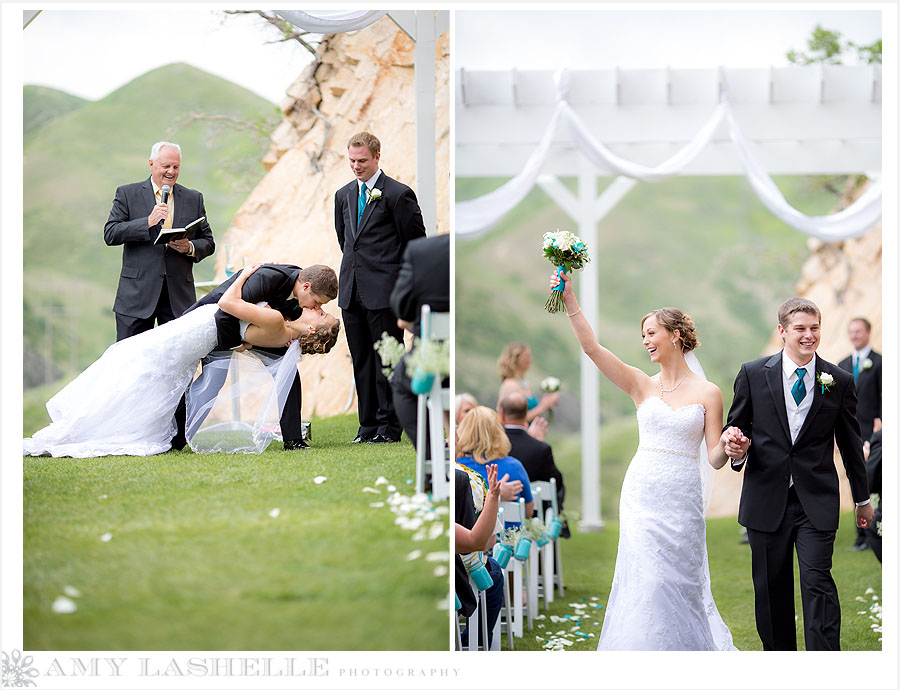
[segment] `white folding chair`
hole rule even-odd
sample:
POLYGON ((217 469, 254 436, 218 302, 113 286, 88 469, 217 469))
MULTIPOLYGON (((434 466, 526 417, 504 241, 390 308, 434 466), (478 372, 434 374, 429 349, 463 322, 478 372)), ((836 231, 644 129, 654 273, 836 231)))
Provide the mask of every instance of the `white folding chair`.
MULTIPOLYGON (((522 600, 522 592, 526 591, 526 601, 528 597, 528 582, 522 563, 513 557, 509 562, 504 570, 504 574, 512 606, 512 624, 513 634, 517 637, 523 637, 523 632, 525 612, 522 600), (509 575, 511 574, 511 585, 509 575)), ((500 507, 503 511, 504 527, 510 523, 525 523, 525 500, 520 497, 517 501, 501 502, 500 507)))
POLYGON ((479 640, 479 628, 485 631, 485 639, 487 636, 487 618, 486 595, 484 591, 480 591, 470 577, 469 584, 476 596, 476 609, 467 620, 467 629, 468 641, 466 647, 466 651, 490 651, 486 643, 486 639, 480 645, 479 640))
MULTIPOLYGON (((514 650, 513 621, 509 581, 506 573, 506 569, 503 569, 503 580, 504 606, 498 619, 494 639, 495 643, 499 643, 500 634, 505 630, 506 634, 508 651, 514 650)), ((502 506, 498 508, 498 516, 495 528, 495 533, 500 533, 505 529, 503 516, 504 510, 502 506)))
MULTIPOLYGON (((550 503, 550 507, 546 511, 537 507, 538 514, 543 514, 546 523, 550 509, 555 517, 559 515, 557 487, 555 478, 551 478, 549 482, 545 481, 530 482, 533 492, 536 487, 540 489, 543 500, 550 503)), ((552 553, 553 567, 551 587, 556 587, 560 596, 564 596, 565 590, 563 579, 561 545, 559 537, 543 547, 548 553, 552 553)), ((549 595, 549 601, 553 602, 553 591, 549 595)))
MULTIPOLYGON (((449 453, 444 444, 444 431, 443 422, 444 412, 450 410, 449 390, 441 387, 440 377, 435 376, 431 390, 426 394, 418 394, 417 405, 416 489, 419 494, 425 492, 425 476, 430 473, 432 478, 432 493, 435 499, 448 498, 450 494, 449 469, 449 453), (426 462, 426 445, 430 437, 431 462, 426 462)), ((450 335, 450 312, 432 312, 429 305, 422 305, 420 320, 420 337, 422 341, 430 340, 439 341, 448 340, 450 335)))

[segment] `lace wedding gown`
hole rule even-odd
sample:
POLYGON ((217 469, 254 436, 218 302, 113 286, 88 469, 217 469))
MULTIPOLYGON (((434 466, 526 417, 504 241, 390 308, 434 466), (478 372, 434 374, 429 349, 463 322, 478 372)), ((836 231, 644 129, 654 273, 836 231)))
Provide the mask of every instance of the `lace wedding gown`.
POLYGON ((712 598, 706 546, 706 529, 698 462, 700 444, 704 437, 705 409, 698 403, 674 409, 659 397, 650 397, 637 408, 640 444, 626 472, 620 495, 618 551, 613 582, 597 650, 734 650, 731 634, 721 617, 712 598))
POLYGON ((109 347, 102 356, 46 403, 52 423, 24 440, 24 454, 77 457, 81 458, 109 455, 152 455, 167 451, 176 432, 175 409, 197 370, 197 364, 216 346, 216 328, 214 318, 218 305, 212 304, 202 306, 174 320, 145 332, 122 340, 109 347))

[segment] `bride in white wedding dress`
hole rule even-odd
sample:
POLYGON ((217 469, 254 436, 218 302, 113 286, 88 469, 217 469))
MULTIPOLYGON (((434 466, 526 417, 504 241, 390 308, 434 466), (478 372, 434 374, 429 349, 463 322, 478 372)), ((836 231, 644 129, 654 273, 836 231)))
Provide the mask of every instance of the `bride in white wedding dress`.
POLYGON ((110 455, 151 455, 166 452, 176 431, 174 412, 195 374, 200 360, 216 347, 217 339, 215 315, 219 309, 240 319, 245 346, 276 347, 290 345, 287 352, 276 365, 291 374, 278 377, 289 382, 293 380, 300 351, 311 354, 328 352, 336 341, 340 326, 337 319, 318 308, 306 308, 298 319, 287 322, 278 311, 246 302, 241 297, 241 287, 260 264, 246 268, 216 304, 203 305, 174 320, 111 345, 102 356, 48 401, 47 407, 52 423, 24 440, 24 455, 83 458, 110 455))
MULTIPOLYGON (((721 390, 689 367, 689 360, 697 361, 691 351, 699 344, 691 318, 676 309, 666 308, 649 313, 641 323, 642 341, 652 361, 660 365, 660 372, 652 377, 625 363, 599 344, 574 295, 571 277, 563 273, 565 309, 583 351, 609 380, 630 395, 636 406, 639 431, 639 447, 627 470, 621 490, 619 512, 619 544, 613 580, 597 651, 735 650, 730 631, 721 618, 711 594, 707 553, 703 473, 710 468, 720 469, 727 461, 722 438, 723 406, 721 390), (702 460, 701 445, 704 439, 709 450, 708 464, 702 460)), ((551 288, 560 284, 556 272, 552 273, 551 288)))

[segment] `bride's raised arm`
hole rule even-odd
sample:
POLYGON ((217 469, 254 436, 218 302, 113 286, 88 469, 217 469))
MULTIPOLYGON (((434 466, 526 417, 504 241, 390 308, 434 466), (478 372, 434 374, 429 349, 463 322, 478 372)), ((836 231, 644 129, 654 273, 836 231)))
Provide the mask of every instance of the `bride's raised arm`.
POLYGON ((247 278, 264 264, 259 263, 243 269, 232 284, 219 299, 218 305, 221 310, 239 319, 261 328, 274 335, 283 333, 287 334, 283 340, 289 340, 289 333, 284 324, 284 318, 280 312, 247 302, 241 297, 242 288, 247 278))
MULTIPOLYGON (((583 351, 591 359, 606 378, 625 392, 638 404, 646 397, 646 390, 650 383, 650 378, 640 369, 626 364, 610 351, 598 343, 595 335, 588 321, 581 310, 574 292, 571 276, 563 273, 562 278, 565 284, 563 294, 565 310, 573 330, 583 351)), ((558 274, 554 271, 551 281, 551 287, 558 285, 558 274)))

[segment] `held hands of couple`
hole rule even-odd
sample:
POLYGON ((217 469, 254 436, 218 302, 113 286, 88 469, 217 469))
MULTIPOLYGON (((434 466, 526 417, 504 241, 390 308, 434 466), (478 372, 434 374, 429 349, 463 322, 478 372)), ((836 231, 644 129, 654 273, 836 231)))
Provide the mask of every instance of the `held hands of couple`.
POLYGON ((728 427, 723 433, 721 437, 721 441, 724 445, 724 449, 727 456, 734 460, 739 460, 745 456, 751 444, 751 439, 745 436, 739 428, 735 427, 728 427))
POLYGON ((861 506, 856 506, 855 513, 857 526, 861 528, 867 528, 872 525, 874 517, 874 510, 871 502, 861 506))

